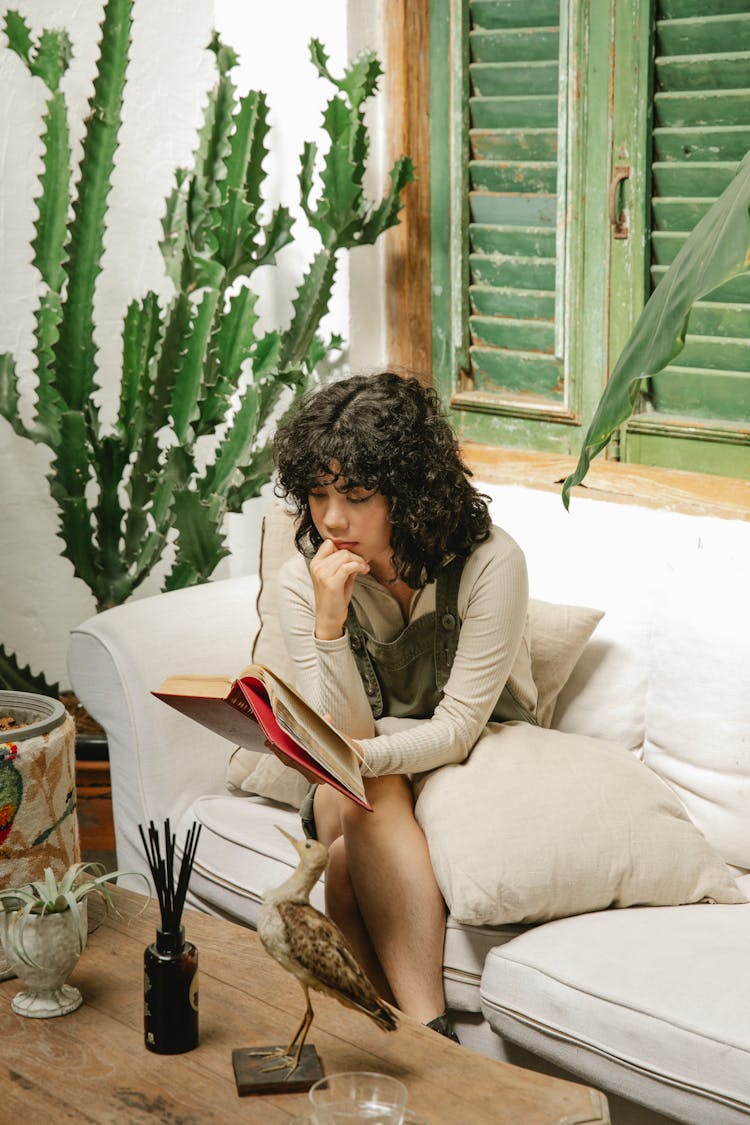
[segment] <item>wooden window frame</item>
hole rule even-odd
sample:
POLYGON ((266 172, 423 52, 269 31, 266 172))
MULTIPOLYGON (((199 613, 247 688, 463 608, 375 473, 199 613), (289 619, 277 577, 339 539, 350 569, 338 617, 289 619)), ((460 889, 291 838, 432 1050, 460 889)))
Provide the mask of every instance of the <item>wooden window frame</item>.
MULTIPOLYGON (((390 163, 402 152, 410 154, 415 164, 418 180, 408 188, 400 224, 385 235, 386 329, 387 362, 393 370, 413 374, 428 384, 431 380, 432 356, 431 200, 430 177, 430 0, 391 0, 385 9, 385 38, 386 156, 390 163)), ((750 521, 750 481, 599 459, 593 463, 585 482, 572 494, 647 506, 750 521)), ((488 482, 510 482, 536 488, 559 491, 561 480, 573 469, 577 458, 466 442, 465 452, 468 463, 479 478, 488 482)))

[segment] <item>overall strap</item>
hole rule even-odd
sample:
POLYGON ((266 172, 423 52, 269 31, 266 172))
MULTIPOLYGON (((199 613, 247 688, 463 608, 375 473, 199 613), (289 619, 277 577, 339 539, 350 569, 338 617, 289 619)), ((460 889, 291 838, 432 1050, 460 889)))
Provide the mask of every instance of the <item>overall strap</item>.
POLYGON ((436 684, 438 691, 442 692, 449 677, 457 649, 460 630, 458 611, 458 592, 465 559, 456 558, 443 569, 438 576, 436 586, 436 596, 434 650, 436 684))
POLYGON ((383 700, 380 686, 366 643, 364 632, 354 609, 352 602, 350 601, 347 614, 346 625, 351 650, 367 696, 374 718, 378 719, 382 717, 383 711, 383 700))

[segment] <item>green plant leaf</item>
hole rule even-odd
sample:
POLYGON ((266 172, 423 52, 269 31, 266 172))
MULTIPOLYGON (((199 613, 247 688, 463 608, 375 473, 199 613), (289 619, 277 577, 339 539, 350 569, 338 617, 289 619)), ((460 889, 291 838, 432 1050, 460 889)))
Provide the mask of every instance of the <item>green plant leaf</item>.
POLYGON ((398 223, 403 204, 401 194, 408 184, 414 181, 415 177, 412 161, 407 156, 402 156, 396 162, 390 172, 391 189, 378 206, 372 210, 362 228, 358 244, 373 244, 383 232, 398 223))
POLYGON ((735 177, 692 231, 646 304, 617 362, 586 433, 576 469, 565 480, 562 491, 563 504, 568 508, 570 490, 584 479, 593 458, 608 444, 615 429, 630 416, 638 399, 641 380, 655 376, 683 349, 691 308, 696 301, 736 275, 750 269, 750 151, 742 161, 735 177))
POLYGON ((8 353, 0 353, 0 414, 9 422, 13 429, 19 436, 36 440, 27 428, 20 415, 19 408, 20 403, 14 357, 8 353))
POLYGON ((9 10, 5 17, 5 30, 9 47, 30 67, 33 45, 33 41, 30 30, 23 16, 16 10, 9 10))
POLYGON ((335 97, 329 102, 324 115, 324 126, 330 138, 330 145, 325 157, 321 177, 323 187, 322 196, 316 212, 317 226, 325 245, 330 247, 336 243, 338 237, 345 236, 364 214, 365 208, 362 187, 364 164, 353 156, 353 135, 356 129, 356 118, 343 98, 335 97))
POLYGON ((56 389, 54 373, 54 348, 59 335, 59 326, 61 318, 61 299, 60 294, 49 289, 41 298, 35 316, 35 352, 38 380, 36 390, 36 414, 32 434, 33 440, 45 443, 54 449, 60 444, 60 415, 65 409, 65 404, 56 389))
POLYGON ((224 539, 218 528, 219 521, 213 513, 210 505, 195 492, 184 489, 176 493, 174 503, 174 521, 178 534, 175 563, 165 583, 165 590, 175 589, 207 580, 220 560, 228 554, 224 539))
POLYGON ((336 270, 336 253, 324 248, 313 259, 296 297, 292 322, 282 338, 282 347, 278 368, 282 372, 290 368, 299 368, 308 352, 320 322, 328 308, 336 270))
POLYGON ((199 421, 196 427, 196 434, 213 433, 218 425, 225 419, 231 398, 238 386, 243 363, 249 359, 255 341, 254 328, 257 321, 256 303, 257 295, 244 285, 230 299, 226 311, 216 318, 216 325, 210 346, 215 360, 215 380, 213 386, 207 386, 207 392, 200 406, 199 421))
POLYGON ((16 656, 0 644, 0 689, 36 693, 56 698, 60 696, 60 684, 48 681, 43 673, 32 673, 29 665, 21 666, 16 656))
POLYGON ((182 283, 183 258, 187 233, 188 200, 190 177, 186 169, 176 169, 176 185, 165 202, 165 214, 162 221, 163 238, 159 244, 167 273, 178 290, 182 283))
POLYGON ((349 101, 356 108, 376 91, 379 78, 383 72, 380 62, 373 51, 365 51, 346 70, 342 78, 338 79, 331 74, 328 66, 329 58, 321 42, 313 37, 309 45, 310 55, 313 63, 321 76, 325 77, 339 89, 347 94, 349 101))
POLYGON ((68 287, 64 303, 59 336, 55 349, 57 389, 71 410, 82 410, 91 397, 95 384, 95 354, 93 307, 95 281, 99 273, 103 246, 104 220, 120 123, 123 91, 127 67, 133 0, 108 0, 104 14, 99 63, 85 132, 78 192, 69 229, 67 276, 68 287))
POLYGON ((241 262, 252 261, 255 236, 259 228, 257 213, 262 201, 260 187, 263 177, 262 163, 267 154, 265 141, 268 131, 268 107, 264 94, 252 91, 240 99, 239 107, 233 118, 234 130, 229 140, 229 151, 226 162, 226 174, 220 183, 219 223, 217 229, 218 253, 227 271, 235 271, 241 262))
POLYGON ((123 328, 122 369, 117 427, 118 434, 130 452, 139 446, 144 428, 154 421, 149 416, 149 408, 155 375, 155 366, 161 330, 160 308, 156 294, 150 291, 141 302, 133 301, 128 308, 123 328))
POLYGON ((42 137, 43 155, 43 170, 39 180, 41 191, 35 198, 38 210, 35 226, 36 236, 31 244, 34 252, 33 261, 46 285, 56 293, 61 293, 65 279, 64 271, 66 230, 69 202, 70 150, 66 104, 63 95, 58 92, 48 100, 42 137))
POLYGON ((171 413, 175 435, 182 445, 188 440, 188 427, 199 416, 199 400, 201 396, 204 366, 210 336, 220 292, 215 289, 206 289, 195 316, 187 333, 185 350, 181 356, 173 389, 171 413))
POLYGON ((208 467, 199 488, 203 498, 208 499, 217 495, 225 495, 236 472, 242 470, 251 457, 258 430, 259 414, 258 394, 255 386, 251 385, 245 391, 239 408, 233 417, 212 465, 208 467))
POLYGON ((260 495, 261 490, 271 477, 274 465, 274 455, 272 442, 267 442, 264 446, 254 449, 251 462, 238 472, 239 480, 228 490, 226 500, 227 511, 239 514, 245 501, 260 495))
POLYGON ((65 546, 61 553, 73 563, 75 573, 98 596, 100 571, 95 544, 94 527, 86 496, 87 486, 91 478, 87 427, 82 411, 67 411, 61 415, 61 440, 48 478, 51 494, 59 509, 60 534, 65 546))

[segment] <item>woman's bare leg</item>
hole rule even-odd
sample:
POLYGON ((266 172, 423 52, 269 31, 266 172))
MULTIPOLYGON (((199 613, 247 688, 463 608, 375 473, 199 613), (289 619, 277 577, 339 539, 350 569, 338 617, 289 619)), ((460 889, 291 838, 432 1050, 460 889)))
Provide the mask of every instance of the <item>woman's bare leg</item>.
POLYGON ((320 804, 316 793, 315 814, 321 840, 335 833, 337 813, 344 846, 338 845, 328 908, 334 918, 339 905, 332 902, 341 894, 346 904, 346 870, 353 895, 350 905, 343 908, 342 921, 336 920, 358 950, 362 928, 400 1008, 424 1023, 445 1011, 442 970, 445 923, 445 906, 434 876, 424 835, 414 817, 412 792, 406 777, 394 776, 365 780, 366 792, 374 810, 371 814, 329 789, 323 789, 320 804), (358 907, 358 916, 352 912, 351 905, 358 907))

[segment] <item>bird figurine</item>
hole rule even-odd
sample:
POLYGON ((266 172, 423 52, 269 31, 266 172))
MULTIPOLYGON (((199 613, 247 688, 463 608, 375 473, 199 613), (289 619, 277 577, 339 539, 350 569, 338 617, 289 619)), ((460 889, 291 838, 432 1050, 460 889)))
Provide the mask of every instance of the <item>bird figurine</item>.
POLYGON ((321 842, 311 839, 299 841, 277 825, 278 830, 292 843, 300 858, 299 865, 288 880, 265 894, 257 925, 257 932, 266 951, 285 969, 297 978, 305 995, 306 1009, 301 1022, 286 1050, 275 1049, 281 1061, 266 1070, 289 1068, 284 1078, 288 1079, 298 1067, 304 1044, 314 1017, 309 990, 316 990, 334 998, 345 1006, 361 1011, 387 1032, 397 1028, 396 1015, 378 996, 371 982, 360 966, 348 941, 335 923, 312 906, 309 901, 310 892, 327 865, 329 851, 321 842))

